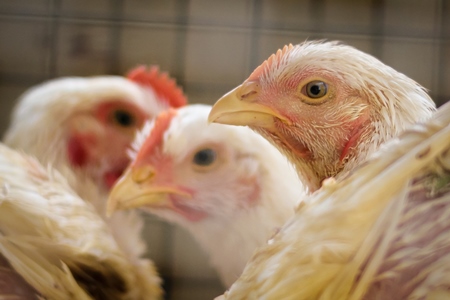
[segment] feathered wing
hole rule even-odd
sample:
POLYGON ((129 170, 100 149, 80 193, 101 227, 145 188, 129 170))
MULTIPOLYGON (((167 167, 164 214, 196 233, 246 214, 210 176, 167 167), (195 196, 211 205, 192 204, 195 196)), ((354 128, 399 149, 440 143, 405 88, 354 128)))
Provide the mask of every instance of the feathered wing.
POLYGON ((266 246, 257 251, 240 278, 223 297, 227 299, 389 299, 439 299, 449 297, 450 277, 450 241, 448 237, 450 230, 450 118, 450 103, 438 111, 431 120, 424 124, 413 126, 398 139, 391 141, 367 163, 339 182, 331 179, 325 182, 321 190, 310 197, 298 207, 296 214, 266 246))
POLYGON ((0 254, 0 298, 7 300, 11 298, 17 300, 36 299, 37 291, 31 286, 15 271, 4 257, 0 254))
POLYGON ((54 170, 45 170, 36 160, 0 145, 0 252, 14 270, 44 298, 51 299, 159 299, 161 292, 156 272, 152 270, 153 278, 144 279, 151 284, 141 285, 137 283, 143 280, 137 268, 132 265, 120 250, 102 219, 97 215, 93 207, 81 199, 72 191, 64 178, 54 170))
MULTIPOLYGON (((62 165, 57 168, 68 182, 70 187, 84 200, 90 202, 95 208, 99 215, 107 225, 116 243, 128 258, 130 262, 143 268, 143 276, 146 277, 145 273, 146 265, 153 265, 148 259, 142 258, 147 253, 147 246, 145 242, 141 237, 141 233, 144 225, 144 221, 138 211, 120 211, 109 217, 106 216, 106 197, 104 191, 100 189, 86 176, 81 172, 62 165)), ((149 275, 155 270, 151 269, 149 275)))

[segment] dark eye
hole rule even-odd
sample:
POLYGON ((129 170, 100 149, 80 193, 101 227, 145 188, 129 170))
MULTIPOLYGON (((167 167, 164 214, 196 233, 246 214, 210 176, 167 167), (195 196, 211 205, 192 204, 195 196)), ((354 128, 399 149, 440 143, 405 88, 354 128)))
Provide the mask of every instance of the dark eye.
POLYGON ((216 158, 216 153, 214 150, 207 148, 208 149, 203 149, 196 152, 193 158, 193 162, 197 165, 202 166, 208 166, 215 162, 216 158))
POLYGON ((315 99, 320 98, 326 95, 327 94, 327 90, 328 88, 326 83, 322 81, 313 81, 306 84, 305 89, 306 95, 311 98, 315 99))
POLYGON ((129 112, 124 110, 117 110, 113 112, 113 117, 112 115, 114 122, 123 127, 129 127, 134 125, 135 124, 135 120, 133 115, 129 112))

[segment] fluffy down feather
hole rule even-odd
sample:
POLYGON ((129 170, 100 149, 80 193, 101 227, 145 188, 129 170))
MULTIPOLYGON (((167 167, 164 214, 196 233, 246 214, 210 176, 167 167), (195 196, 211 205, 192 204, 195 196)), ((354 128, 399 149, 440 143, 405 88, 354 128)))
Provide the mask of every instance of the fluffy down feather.
POLYGON ((413 299, 449 299, 450 293, 450 103, 439 109, 427 123, 412 126, 397 139, 391 140, 367 163, 348 176, 337 181, 330 179, 324 182, 323 187, 299 206, 295 215, 268 244, 257 251, 239 279, 221 299, 413 299))
POLYGON ((264 244, 293 213, 296 201, 304 195, 304 191, 294 169, 283 155, 262 137, 247 128, 213 124, 207 125, 207 118, 211 107, 206 105, 192 105, 162 113, 154 122, 143 128, 134 145, 136 152, 132 154, 133 162, 125 174, 113 189, 110 196, 110 210, 137 207, 167 220, 174 222, 187 229, 209 255, 212 264, 216 269, 225 285, 229 286, 241 273, 247 261, 257 247, 264 244))
POLYGON ((9 284, 0 285, 1 299, 37 299, 37 295, 46 299, 159 299, 161 295, 159 279, 153 266, 148 260, 146 265, 134 266, 119 248, 105 223, 98 215, 93 207, 73 192, 68 183, 57 171, 43 168, 35 159, 0 145, 0 251, 1 255, 0 282, 9 284))

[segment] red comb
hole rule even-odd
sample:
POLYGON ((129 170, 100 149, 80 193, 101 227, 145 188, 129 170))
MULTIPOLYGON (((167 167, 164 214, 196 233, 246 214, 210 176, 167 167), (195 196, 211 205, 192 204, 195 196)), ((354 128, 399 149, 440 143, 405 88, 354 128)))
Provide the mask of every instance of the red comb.
POLYGON ((140 162, 146 159, 144 157, 152 156, 154 151, 162 142, 164 133, 168 128, 172 119, 177 115, 177 110, 170 108, 167 110, 162 112, 156 117, 154 121, 154 125, 149 135, 145 141, 142 145, 136 158, 134 162, 140 162))
POLYGON ((182 90, 176 83, 174 79, 170 77, 167 72, 160 72, 159 67, 154 65, 148 68, 142 65, 135 68, 128 72, 127 78, 133 81, 142 85, 151 87, 156 93, 160 97, 166 99, 170 107, 178 108, 187 104, 187 99, 182 90))
POLYGON ((291 44, 283 46, 283 49, 278 49, 278 51, 274 54, 273 54, 259 66, 252 72, 248 79, 249 80, 255 80, 261 76, 265 69, 269 69, 271 68, 274 61, 279 62, 282 56, 283 56, 288 52, 293 49, 294 46, 291 44))

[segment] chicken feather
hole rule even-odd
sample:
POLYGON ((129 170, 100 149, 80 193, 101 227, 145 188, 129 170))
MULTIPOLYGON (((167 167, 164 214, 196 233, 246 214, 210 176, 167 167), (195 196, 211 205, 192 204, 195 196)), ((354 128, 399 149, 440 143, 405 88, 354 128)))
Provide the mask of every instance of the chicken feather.
POLYGON ((319 191, 308 198, 297 208, 296 214, 267 245, 257 251, 239 279, 223 297, 227 299, 435 299, 445 299, 449 296, 450 280, 450 241, 448 237, 450 230, 450 103, 441 108, 427 123, 413 125, 397 139, 390 141, 365 164, 340 180, 326 180, 319 191))
MULTIPOLYGON (((137 267, 129 263, 127 256, 120 250, 109 229, 90 204, 81 199, 71 188, 62 175, 55 170, 41 166, 35 159, 0 145, 0 185, 2 189, 0 195, 0 252, 9 264, 3 263, 3 268, 8 269, 8 265, 14 268, 9 273, 17 272, 42 297, 46 299, 158 299, 161 294, 158 277, 146 278, 147 284, 139 285, 135 284, 142 279, 137 267)), ((14 281, 8 273, 3 273, 7 280, 11 280, 20 285, 20 281, 14 281)))
POLYGON ((186 106, 177 110, 163 112, 152 122, 147 124, 136 137, 131 155, 134 161, 111 192, 109 202, 109 210, 139 207, 143 210, 177 224, 188 230, 208 255, 212 266, 216 269, 224 285, 228 286, 238 277, 254 250, 272 236, 284 222, 293 214, 296 203, 305 193, 294 169, 283 155, 265 139, 247 128, 227 126, 216 124, 207 125, 207 116, 210 111, 210 106, 198 104, 186 106))
POLYGON ((435 110, 435 105, 424 88, 410 78, 388 66, 372 56, 349 46, 336 42, 309 41, 293 46, 286 46, 260 65, 242 84, 222 97, 214 106, 209 117, 209 121, 227 124, 248 126, 265 137, 280 149, 296 167, 303 182, 312 191, 318 190, 323 179, 348 172, 362 163, 385 142, 401 133, 406 127, 420 121, 427 120, 435 110))
POLYGON ((136 131, 145 120, 152 117, 172 104, 178 106, 182 105, 187 101, 173 80, 165 73, 160 76, 158 68, 152 67, 149 72, 142 66, 131 71, 128 78, 117 76, 100 76, 87 78, 73 77, 55 79, 29 89, 20 98, 14 110, 11 124, 5 135, 4 141, 10 146, 35 156, 45 165, 49 164, 63 175, 71 188, 75 190, 82 199, 93 204, 110 229, 115 241, 127 256, 130 263, 135 265, 134 273, 140 274, 135 283, 138 291, 141 285, 152 285, 156 281, 156 272, 151 261, 142 257, 146 252, 146 245, 140 236, 144 223, 137 212, 121 212, 108 219, 104 216, 108 187, 104 183, 104 178, 110 178, 103 175, 109 172, 116 173, 129 162, 126 151, 136 131), (96 147, 93 155, 99 159, 89 161, 83 165, 87 158, 83 156, 71 161, 71 146, 78 150, 82 141, 78 136, 84 136, 87 143, 85 148, 96 147), (115 115, 107 112, 119 112, 122 119, 114 119, 115 115))

